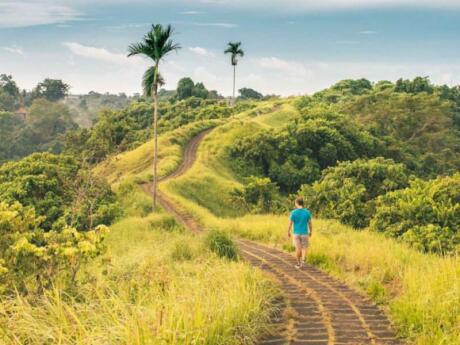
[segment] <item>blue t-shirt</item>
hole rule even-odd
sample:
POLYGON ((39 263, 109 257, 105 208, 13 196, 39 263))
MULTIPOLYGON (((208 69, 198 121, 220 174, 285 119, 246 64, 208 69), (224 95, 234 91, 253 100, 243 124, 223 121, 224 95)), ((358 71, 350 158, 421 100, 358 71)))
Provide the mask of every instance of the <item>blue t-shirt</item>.
POLYGON ((308 235, 309 233, 309 229, 308 224, 311 219, 312 218, 311 213, 308 209, 304 208, 300 208, 302 209, 296 209, 291 212, 290 216, 290 220, 293 222, 294 226, 294 234, 299 235, 308 235))

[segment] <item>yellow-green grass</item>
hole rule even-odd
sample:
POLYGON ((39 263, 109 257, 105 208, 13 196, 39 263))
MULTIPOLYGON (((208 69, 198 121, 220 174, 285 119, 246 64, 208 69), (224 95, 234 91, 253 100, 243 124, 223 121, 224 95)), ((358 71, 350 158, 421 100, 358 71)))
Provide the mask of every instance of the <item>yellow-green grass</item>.
MULTIPOLYGON (((217 257, 206 248, 202 237, 181 231, 168 215, 158 213, 145 216, 135 215, 124 219, 112 226, 108 241, 108 253, 98 264, 94 264, 86 275, 82 275, 77 294, 65 294, 57 288, 46 295, 33 300, 19 297, 0 300, 0 344, 64 344, 81 345, 124 344, 128 345, 195 344, 253 344, 257 335, 261 333, 270 312, 270 300, 276 293, 272 285, 261 273, 242 262, 231 262, 217 257)), ((148 198, 138 190, 137 198, 148 198)))
MULTIPOLYGON (((154 145, 153 139, 132 150, 110 157, 95 167, 95 173, 106 178, 110 184, 118 183, 127 179, 133 179, 139 182, 144 181, 148 181, 154 175, 152 170, 154 145)), ((159 176, 164 176, 175 170, 180 163, 182 156, 182 150, 184 145, 194 136, 201 131, 214 126, 220 122, 208 120, 204 121, 195 122, 172 131, 160 135, 158 141, 158 159, 159 157, 158 172, 159 176)))
MULTIPOLYGON (((458 258, 436 256, 423 254, 401 243, 369 230, 357 231, 335 221, 314 219, 314 233, 308 260, 370 296, 388 310, 389 315, 401 335, 409 338, 412 343, 420 345, 449 345, 460 344, 460 263, 458 258)), ((234 121, 219 127, 205 139, 198 152, 198 161, 187 174, 176 180, 167 183, 161 187, 177 205, 193 216, 206 228, 218 228, 239 236, 268 243, 290 251, 291 245, 287 238, 287 215, 238 215, 230 201, 229 194, 233 187, 241 185, 232 172, 226 154, 226 148, 237 137, 247 131, 252 132, 260 129, 258 121, 240 117, 239 121, 234 121)), ((264 115, 269 123, 273 120, 269 117, 278 118, 276 113, 264 115)))
POLYGON ((294 118, 299 116, 299 112, 295 107, 292 100, 284 100, 284 102, 282 103, 275 104, 269 112, 254 118, 254 121, 267 127, 281 127, 287 124, 287 122, 294 118))

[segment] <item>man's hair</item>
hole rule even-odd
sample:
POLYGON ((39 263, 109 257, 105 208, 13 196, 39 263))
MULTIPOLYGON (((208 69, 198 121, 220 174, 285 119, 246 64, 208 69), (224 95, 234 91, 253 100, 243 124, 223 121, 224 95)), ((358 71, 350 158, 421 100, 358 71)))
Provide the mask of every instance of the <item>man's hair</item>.
POLYGON ((295 199, 295 203, 300 206, 304 206, 304 199, 302 197, 298 197, 295 199))

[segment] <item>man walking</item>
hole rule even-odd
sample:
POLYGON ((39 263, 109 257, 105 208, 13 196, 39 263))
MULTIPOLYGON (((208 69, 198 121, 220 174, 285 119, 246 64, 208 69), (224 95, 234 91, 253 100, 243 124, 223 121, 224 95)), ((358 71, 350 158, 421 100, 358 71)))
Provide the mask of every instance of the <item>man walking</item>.
POLYGON ((291 212, 290 216, 290 220, 288 228, 288 237, 291 237, 291 229, 294 224, 293 239, 294 245, 296 249, 296 254, 297 264, 294 266, 299 269, 302 267, 305 260, 306 253, 309 242, 309 239, 312 235, 312 216, 309 210, 304 207, 304 201, 302 197, 297 197, 295 201, 295 209, 291 212))

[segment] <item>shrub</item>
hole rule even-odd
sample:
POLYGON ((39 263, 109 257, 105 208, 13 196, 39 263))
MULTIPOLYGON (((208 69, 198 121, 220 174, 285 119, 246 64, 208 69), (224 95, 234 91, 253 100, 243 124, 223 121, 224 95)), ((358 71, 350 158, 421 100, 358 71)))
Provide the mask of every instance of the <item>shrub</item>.
POLYGON ((29 206, 33 207, 37 215, 43 216, 41 226, 44 230, 59 229, 65 224, 83 230, 88 230, 103 222, 111 222, 117 215, 116 210, 110 206, 115 200, 109 185, 102 179, 94 175, 87 167, 83 167, 72 157, 47 153, 35 153, 19 161, 6 163, 0 166, 0 199, 8 203, 18 202, 25 207, 29 206))
POLYGON ((183 261, 190 260, 194 257, 194 253, 192 249, 188 243, 183 241, 184 240, 179 240, 175 242, 173 249, 171 253, 171 258, 176 261, 183 261))
POLYGON ((380 197, 377 202, 376 212, 371 222, 371 228, 377 231, 384 232, 393 237, 399 237, 423 251, 450 253, 460 250, 460 172, 449 177, 439 177, 433 180, 425 181, 418 179, 411 182, 410 187, 389 193, 380 197))
POLYGON ((375 211, 375 200, 378 196, 407 186, 409 178, 405 168, 402 164, 396 164, 391 160, 377 158, 370 160, 359 160, 341 163, 336 167, 324 170, 320 180, 312 185, 304 185, 299 193, 305 196, 310 208, 319 216, 337 219, 344 223, 359 228, 367 227, 375 211))
POLYGON ((79 270, 85 262, 101 253, 104 249, 103 241, 109 228, 101 225, 90 231, 80 232, 73 228, 67 227, 58 231, 50 231, 46 232, 40 228, 43 218, 36 215, 34 209, 30 207, 25 208, 18 203, 8 204, 1 201, 0 206, 0 273, 3 273, 2 280, 3 287, 10 291, 17 289, 20 293, 29 293, 40 292, 50 287, 54 283, 59 282, 65 286, 72 286, 79 270))
POLYGON ((251 211, 255 213, 267 213, 273 211, 277 205, 276 199, 278 192, 278 186, 268 178, 261 178, 252 176, 247 179, 248 183, 241 189, 237 188, 232 191, 231 196, 232 202, 248 211, 251 211))
POLYGON ((233 261, 238 259, 238 254, 236 246, 233 241, 227 233, 223 231, 217 230, 212 230, 207 233, 205 238, 205 242, 208 248, 213 252, 219 256, 219 257, 228 259, 233 261))

